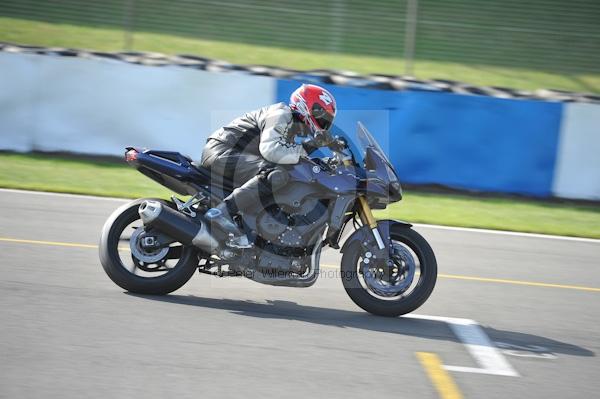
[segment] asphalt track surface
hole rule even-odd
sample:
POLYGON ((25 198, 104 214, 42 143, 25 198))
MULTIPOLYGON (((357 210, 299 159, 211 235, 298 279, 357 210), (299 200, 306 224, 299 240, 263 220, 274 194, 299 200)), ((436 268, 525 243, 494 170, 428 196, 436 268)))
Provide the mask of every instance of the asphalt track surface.
POLYGON ((415 228, 430 241, 438 257, 440 277, 432 297, 414 316, 391 319, 371 316, 355 306, 346 295, 334 270, 340 259, 332 250, 325 253, 323 274, 316 285, 307 289, 268 287, 246 280, 196 275, 183 289, 162 298, 127 294, 108 279, 99 263, 96 246, 103 222, 121 202, 114 200, 0 190, 0 398, 160 398, 171 397, 312 398, 594 398, 600 396, 600 241, 574 240, 423 227, 415 228))

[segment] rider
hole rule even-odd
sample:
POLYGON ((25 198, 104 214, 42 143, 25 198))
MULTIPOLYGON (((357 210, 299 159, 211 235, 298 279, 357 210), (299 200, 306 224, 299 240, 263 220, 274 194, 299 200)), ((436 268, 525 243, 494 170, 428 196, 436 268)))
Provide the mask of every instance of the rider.
POLYGON ((317 85, 303 84, 291 94, 289 106, 283 103, 273 104, 245 114, 213 133, 208 139, 202 154, 201 165, 210 170, 213 178, 223 178, 231 181, 236 189, 217 206, 208 210, 205 215, 212 223, 216 225, 230 237, 229 245, 236 247, 248 247, 248 240, 231 217, 259 204, 262 198, 270 195, 287 183, 289 176, 284 166, 298 163, 300 159, 317 148, 328 144, 328 131, 332 125, 337 109, 334 97, 325 89, 317 85), (311 138, 298 145, 294 140, 296 136, 311 138))

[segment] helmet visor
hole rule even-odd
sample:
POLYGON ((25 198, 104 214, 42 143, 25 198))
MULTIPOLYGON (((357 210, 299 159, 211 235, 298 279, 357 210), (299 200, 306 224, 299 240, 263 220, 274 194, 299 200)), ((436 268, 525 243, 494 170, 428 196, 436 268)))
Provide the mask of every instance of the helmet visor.
POLYGON ((329 130, 332 124, 335 116, 323 108, 319 103, 315 103, 312 108, 312 115, 315 120, 321 129, 325 130, 329 130))

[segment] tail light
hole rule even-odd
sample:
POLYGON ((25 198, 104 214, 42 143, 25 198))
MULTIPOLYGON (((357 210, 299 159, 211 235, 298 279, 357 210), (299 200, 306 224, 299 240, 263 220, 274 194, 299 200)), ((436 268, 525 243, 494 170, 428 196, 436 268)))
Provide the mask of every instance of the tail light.
POLYGON ((129 162, 137 160, 138 152, 138 151, 134 149, 129 149, 125 154, 125 159, 128 163, 129 162))

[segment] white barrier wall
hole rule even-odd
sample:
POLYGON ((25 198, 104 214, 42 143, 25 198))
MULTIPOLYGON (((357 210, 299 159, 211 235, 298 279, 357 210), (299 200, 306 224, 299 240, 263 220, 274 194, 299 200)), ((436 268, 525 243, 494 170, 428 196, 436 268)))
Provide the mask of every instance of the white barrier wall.
MULTIPOLYGON (((0 52, 0 150, 31 151, 64 151, 104 155, 122 155, 126 145, 177 151, 199 159, 207 135, 243 112, 272 103, 278 98, 285 99, 298 83, 267 77, 254 76, 241 72, 214 73, 174 66, 152 67, 132 64, 117 60, 0 52)), ((530 173, 533 180, 541 180, 535 173, 543 174, 543 195, 550 195, 550 185, 554 196, 567 198, 600 199, 600 105, 580 103, 544 103, 530 101, 510 100, 515 110, 508 126, 527 130, 525 121, 545 110, 555 108, 556 119, 543 126, 534 120, 539 131, 541 125, 543 142, 536 143, 538 150, 549 151, 548 160, 540 164, 537 172, 531 168, 518 173, 530 173), (563 120, 557 134, 561 111, 563 120)), ((415 109, 421 113, 434 103, 432 98, 442 98, 437 106, 453 115, 454 111, 469 112, 468 103, 476 101, 487 114, 493 115, 491 104, 500 101, 488 98, 437 93, 382 91, 336 86, 336 96, 347 105, 372 96, 368 109, 383 109, 400 112, 397 104, 415 101, 415 109)), ((451 127, 445 118, 435 126, 436 134, 444 138, 451 127)), ((441 156, 431 152, 431 147, 414 146, 411 151, 421 151, 421 156, 430 157, 441 156)), ((419 116, 418 112, 409 115, 417 125, 430 115, 419 116)), ((493 127, 508 132, 514 140, 525 141, 515 135, 514 129, 493 127)), ((531 159, 537 148, 530 148, 529 152, 520 152, 520 156, 531 159)), ((500 189, 491 191, 515 192, 515 187, 505 184, 500 189)), ((422 170, 422 164, 416 164, 411 172, 411 177, 422 170)), ((440 174, 434 174, 428 182, 440 182, 440 174)), ((408 118, 398 114, 403 122, 408 118)), ((503 114, 502 122, 510 118, 503 114)))
POLYGON ((0 53, 0 148, 21 151, 39 150, 48 151, 66 151, 95 154, 122 155, 126 146, 137 146, 183 152, 199 159, 207 135, 243 112, 272 103, 275 95, 276 80, 239 73, 213 73, 176 67, 149 67, 108 60, 97 60, 24 54, 0 53))
POLYGON ((556 197, 586 199, 600 199, 600 105, 590 104, 571 103, 564 106, 553 184, 553 192, 556 197))

